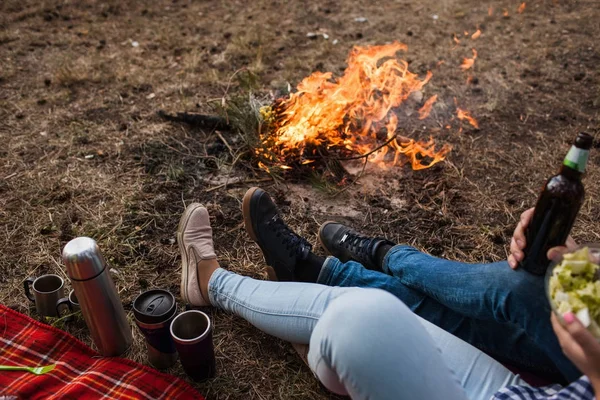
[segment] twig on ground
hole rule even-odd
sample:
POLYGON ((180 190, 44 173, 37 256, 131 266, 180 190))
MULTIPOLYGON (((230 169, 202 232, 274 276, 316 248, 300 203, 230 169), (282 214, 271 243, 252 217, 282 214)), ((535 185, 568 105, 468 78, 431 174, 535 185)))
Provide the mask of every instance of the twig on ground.
POLYGON ((392 141, 397 139, 397 136, 393 136, 385 142, 379 146, 368 152, 364 154, 359 155, 350 157, 338 158, 336 158, 336 160, 343 161, 360 159, 364 157, 364 158, 368 158, 368 156, 369 156, 382 148, 390 144, 392 141))
POLYGON ((184 112, 177 112, 175 116, 167 113, 163 110, 158 110, 157 115, 168 121, 186 123, 190 125, 210 130, 214 129, 217 130, 225 130, 229 131, 233 129, 226 119, 218 116, 199 114, 195 114, 184 112))
POLYGON ((366 168, 366 166, 368 162, 368 158, 366 157, 365 157, 362 170, 361 171, 351 183, 347 185, 341 190, 334 194, 332 197, 336 197, 340 194, 344 192, 350 187, 354 185, 362 176, 366 168))
POLYGON ((228 149, 233 160, 235 157, 235 156, 234 152, 231 147, 227 141, 223 136, 217 129, 215 132, 217 136, 218 136, 228 149))
POLYGON ((249 183, 258 183, 271 181, 274 179, 270 177, 270 178, 257 179, 239 180, 231 182, 227 182, 217 186, 215 186, 205 190, 206 193, 211 192, 227 186, 230 185, 242 184, 249 183))

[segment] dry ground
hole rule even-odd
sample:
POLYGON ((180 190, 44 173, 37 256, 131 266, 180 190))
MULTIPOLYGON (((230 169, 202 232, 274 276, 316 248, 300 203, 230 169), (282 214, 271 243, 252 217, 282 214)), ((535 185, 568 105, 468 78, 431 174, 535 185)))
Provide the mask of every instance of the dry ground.
MULTIPOLYGON (((412 244, 436 255, 468 261, 492 261, 506 258, 506 244, 520 212, 533 205, 540 186, 558 167, 574 135, 581 129, 597 134, 600 100, 599 7, 592 1, 528 0, 524 14, 517 14, 518 1, 399 0, 387 2, 319 1, 212 1, 164 0, 151 2, 3 0, 0 4, 0 269, 0 301, 20 311, 36 316, 22 293, 22 279, 47 273, 65 274, 59 258, 62 246, 77 235, 96 237, 112 267, 126 310, 140 290, 156 286, 179 293, 179 258, 174 234, 180 213, 188 202, 201 201, 210 208, 218 253, 229 269, 255 277, 265 277, 261 255, 241 226, 240 200, 251 182, 217 187, 228 177, 252 181, 269 177, 250 169, 231 168, 232 158, 216 135, 161 121, 154 114, 159 107, 170 111, 210 111, 210 104, 237 89, 230 75, 244 66, 259 75, 263 90, 275 90, 298 81, 314 70, 341 72, 352 45, 380 44, 396 40, 409 44, 410 69, 421 74, 432 68, 434 77, 425 94, 439 93, 442 105, 457 97, 479 120, 481 129, 439 133, 439 140, 455 146, 447 161, 429 170, 413 172, 407 167, 375 172, 336 198, 307 183, 263 183, 275 196, 292 225, 314 242, 318 224, 332 218, 342 219, 363 230, 412 244), (470 85, 458 67, 473 46, 479 53, 470 85), (474 41, 463 35, 479 26, 483 35, 474 41), (327 32, 330 40, 307 38, 307 32, 327 32), (453 32, 462 40, 456 47, 452 41, 453 32), (356 22, 355 17, 367 17, 367 22, 356 22)), ((211 399, 325 398, 329 397, 286 343, 267 337, 240 319, 212 310, 219 377, 196 387, 211 399)), ((573 233, 579 241, 598 241, 600 154, 593 150, 586 179, 587 197, 573 233)), ((143 341, 138 333, 131 357, 144 363, 143 341)), ((81 323, 63 327, 90 343, 81 323)), ((446 117, 442 106, 433 119, 446 117)), ((184 378, 179 366, 171 372, 184 378)), ((235 144, 235 133, 225 138, 235 144)))

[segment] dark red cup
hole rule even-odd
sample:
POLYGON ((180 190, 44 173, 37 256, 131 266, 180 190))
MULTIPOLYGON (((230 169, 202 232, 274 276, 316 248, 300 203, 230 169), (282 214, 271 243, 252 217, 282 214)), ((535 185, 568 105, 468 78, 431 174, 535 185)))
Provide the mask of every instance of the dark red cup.
POLYGON ((210 319, 207 314, 197 310, 190 310, 180 314, 172 321, 170 331, 178 353, 180 361, 187 375, 194 380, 201 381, 214 377, 216 370, 214 349, 212 337, 212 325, 210 319))

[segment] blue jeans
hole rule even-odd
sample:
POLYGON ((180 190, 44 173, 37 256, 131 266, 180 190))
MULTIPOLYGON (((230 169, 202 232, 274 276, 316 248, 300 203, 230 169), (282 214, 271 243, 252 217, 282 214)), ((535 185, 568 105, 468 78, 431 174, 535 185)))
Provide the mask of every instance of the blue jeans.
POLYGON ((218 269, 213 274, 208 284, 210 304, 242 317, 263 331, 284 340, 310 345, 308 360, 311 369, 328 389, 339 394, 349 394, 353 399, 468 400, 486 400, 503 387, 511 385, 526 385, 522 380, 493 359, 467 343, 417 316, 393 295, 377 289, 332 287, 323 285, 292 282, 275 282, 256 280, 218 269))
POLYGON ((577 379, 581 374, 562 352, 550 323, 550 310, 544 290, 544 280, 521 269, 512 270, 506 262, 471 264, 445 260, 428 255, 408 246, 399 245, 392 248, 384 258, 383 273, 365 269, 361 264, 354 262, 344 263, 330 256, 324 264, 318 282, 329 286, 381 288, 393 294, 404 302, 416 314, 498 359, 540 373, 552 375, 558 371, 568 382, 577 379))

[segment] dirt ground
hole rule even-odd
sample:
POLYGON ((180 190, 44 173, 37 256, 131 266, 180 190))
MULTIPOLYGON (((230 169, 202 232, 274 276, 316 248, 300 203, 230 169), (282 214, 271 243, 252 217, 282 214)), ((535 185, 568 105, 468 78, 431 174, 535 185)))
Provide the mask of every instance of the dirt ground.
MULTIPOLYGON (((330 219, 340 219, 364 231, 413 245, 438 256, 474 262, 504 260, 510 235, 520 213, 533 204, 544 180, 557 170, 574 136, 580 129, 598 135, 600 98, 600 9, 594 1, 528 0, 523 14, 517 13, 520 1, 397 0, 388 2, 320 1, 214 1, 164 0, 149 2, 3 0, 0 4, 0 297, 2 303, 35 317, 35 311, 22 293, 22 279, 47 273, 65 274, 59 255, 66 242, 79 235, 95 237, 113 269, 113 276, 131 320, 131 300, 145 288, 165 288, 179 295, 180 260, 175 239, 176 224, 185 205, 198 200, 209 208, 221 264, 244 275, 266 278, 262 256, 241 225, 241 197, 257 181, 274 194, 289 224, 315 243, 319 224, 330 219), (439 93, 442 106, 432 118, 445 119, 443 104, 452 105, 454 97, 479 120, 480 129, 442 130, 434 138, 454 146, 446 161, 424 171, 414 171, 405 166, 386 170, 370 169, 358 183, 336 196, 308 182, 273 182, 265 172, 233 165, 232 156, 217 134, 161 120, 155 111, 211 112, 211 105, 239 89, 231 74, 243 67, 256 73, 263 91, 282 89, 317 70, 342 73, 349 50, 355 45, 383 44, 397 40, 410 46, 405 56, 413 72, 435 74, 424 95, 439 93), (479 55, 470 74, 459 69, 463 57, 470 57, 474 47, 479 55), (469 36, 479 27, 482 33, 476 41, 469 36), (328 34, 310 38, 308 32, 328 34)), ((210 399, 330 398, 287 343, 268 337, 244 321, 220 311, 210 310, 214 323, 218 377, 196 387, 210 399)), ((593 148, 585 180, 587 196, 573 232, 577 241, 599 241, 600 152, 593 148)), ((135 329, 135 345, 128 357, 145 363, 144 341, 135 329)), ((90 344, 82 321, 59 325, 90 344)), ((222 133, 227 143, 236 144, 236 133, 222 133)), ((168 372, 186 378, 179 365, 168 372)))

